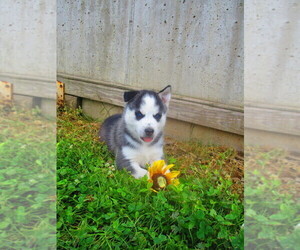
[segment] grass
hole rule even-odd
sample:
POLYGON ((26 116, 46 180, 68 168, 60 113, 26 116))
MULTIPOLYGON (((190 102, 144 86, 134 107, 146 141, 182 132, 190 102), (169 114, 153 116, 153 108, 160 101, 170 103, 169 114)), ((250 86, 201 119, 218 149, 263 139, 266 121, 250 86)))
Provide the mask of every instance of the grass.
POLYGON ((167 162, 176 164, 174 169, 182 172, 180 179, 181 184, 177 187, 170 186, 165 190, 155 193, 150 190, 146 177, 138 180, 135 179, 125 171, 115 170, 113 155, 107 150, 107 146, 98 142, 98 135, 99 124, 83 116, 80 110, 70 111, 63 109, 58 117, 57 144, 57 177, 58 249, 211 249, 243 249, 243 204, 242 200, 243 186, 242 178, 243 173, 241 156, 233 150, 220 147, 211 147, 203 146, 196 142, 184 143, 168 140, 166 148, 167 162))
POLYGON ((300 172, 299 166, 300 160, 299 155, 279 149, 267 149, 250 147, 245 149, 247 154, 245 165, 247 170, 245 177, 246 182, 245 195, 245 246, 249 249, 299 249, 300 243, 300 230, 299 226, 300 220, 300 209, 299 196, 300 184, 298 180, 300 172))
MULTIPOLYGON (((242 249, 244 244, 243 209, 243 155, 229 148, 202 145, 197 142, 182 143, 167 138, 165 149, 168 162, 175 164, 175 169, 181 171, 181 185, 177 187, 169 186, 166 190, 155 193, 150 190, 146 179, 136 180, 124 171, 115 171, 114 158, 105 145, 98 142, 97 134, 100 124, 83 115, 80 110, 73 111, 61 110, 57 122, 57 249, 242 249)), ((56 202, 55 191, 55 124, 41 117, 37 109, 26 112, 13 109, 9 111, 0 110, 0 209, 0 249, 55 249, 56 202)), ((282 150, 254 148, 247 148, 246 153, 245 224, 245 247, 252 249, 297 249, 300 243, 299 216, 299 156, 282 150)))
POLYGON ((0 202, 0 249, 27 249, 31 248, 40 249, 53 249, 56 243, 55 232, 56 227, 55 180, 55 166, 56 162, 55 147, 55 123, 42 118, 36 110, 26 112, 14 109, 8 110, 0 109, 0 202))

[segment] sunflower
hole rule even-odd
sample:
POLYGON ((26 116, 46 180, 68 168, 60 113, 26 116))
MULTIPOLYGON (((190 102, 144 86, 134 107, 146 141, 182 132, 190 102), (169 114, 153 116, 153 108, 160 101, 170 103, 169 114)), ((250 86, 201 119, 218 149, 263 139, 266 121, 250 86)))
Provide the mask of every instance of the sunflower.
POLYGON ((148 169, 148 182, 153 183, 152 188, 153 190, 157 191, 161 189, 163 189, 168 185, 172 184, 174 185, 178 185, 180 180, 176 179, 175 179, 180 173, 180 171, 172 171, 168 170, 174 166, 173 164, 169 165, 166 165, 164 160, 159 160, 154 162, 153 162, 151 166, 148 169))

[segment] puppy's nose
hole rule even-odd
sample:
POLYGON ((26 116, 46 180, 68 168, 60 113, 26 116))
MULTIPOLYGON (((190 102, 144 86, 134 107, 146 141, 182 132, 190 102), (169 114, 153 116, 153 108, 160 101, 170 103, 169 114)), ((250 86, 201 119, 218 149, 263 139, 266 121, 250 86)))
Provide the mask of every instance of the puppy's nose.
POLYGON ((154 129, 150 128, 146 128, 145 131, 146 136, 152 136, 154 132, 154 129))

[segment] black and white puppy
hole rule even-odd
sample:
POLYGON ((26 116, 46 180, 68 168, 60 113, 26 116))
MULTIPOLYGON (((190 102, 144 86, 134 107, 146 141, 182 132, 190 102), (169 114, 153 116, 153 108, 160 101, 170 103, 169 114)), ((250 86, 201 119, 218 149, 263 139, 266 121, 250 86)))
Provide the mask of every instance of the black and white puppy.
POLYGON ((109 149, 116 155, 116 164, 118 169, 122 169, 124 168, 130 171, 135 178, 140 178, 147 174, 146 164, 150 164, 154 161, 163 159, 163 132, 166 121, 166 117, 167 111, 171 97, 171 86, 168 86, 158 93, 147 90, 124 92, 124 100, 126 103, 123 113, 114 115, 106 119, 102 125, 100 131, 100 140, 106 142, 109 149))

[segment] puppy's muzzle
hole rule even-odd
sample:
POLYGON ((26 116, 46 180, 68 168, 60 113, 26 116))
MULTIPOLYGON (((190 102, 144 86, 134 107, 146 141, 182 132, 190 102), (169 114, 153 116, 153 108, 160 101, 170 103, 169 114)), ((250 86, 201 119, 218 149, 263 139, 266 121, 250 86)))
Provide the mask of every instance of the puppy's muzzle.
POLYGON ((145 131, 145 135, 148 137, 152 137, 154 133, 154 129, 150 128, 146 128, 145 131))

